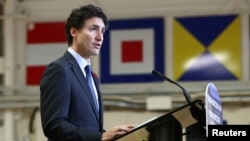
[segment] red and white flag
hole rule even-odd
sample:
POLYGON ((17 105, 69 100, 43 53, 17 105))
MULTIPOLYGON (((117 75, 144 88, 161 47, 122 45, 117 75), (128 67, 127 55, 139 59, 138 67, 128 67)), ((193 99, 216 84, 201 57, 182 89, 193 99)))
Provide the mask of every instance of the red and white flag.
POLYGON ((42 23, 34 23, 34 28, 30 29, 27 30, 27 59, 26 80, 26 85, 30 86, 33 85, 39 85, 40 83, 41 77, 43 72, 48 64, 59 57, 65 52, 67 48, 67 44, 65 32, 65 27, 64 29, 65 23, 63 22, 46 22, 42 23))

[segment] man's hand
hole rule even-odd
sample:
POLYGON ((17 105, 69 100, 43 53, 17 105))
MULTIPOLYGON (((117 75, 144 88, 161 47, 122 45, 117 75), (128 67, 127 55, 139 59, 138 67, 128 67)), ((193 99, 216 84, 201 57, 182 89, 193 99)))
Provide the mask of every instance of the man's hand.
POLYGON ((110 141, 117 137, 118 137, 128 132, 136 126, 134 125, 119 125, 121 126, 116 126, 111 129, 107 131, 102 134, 102 141, 110 141))

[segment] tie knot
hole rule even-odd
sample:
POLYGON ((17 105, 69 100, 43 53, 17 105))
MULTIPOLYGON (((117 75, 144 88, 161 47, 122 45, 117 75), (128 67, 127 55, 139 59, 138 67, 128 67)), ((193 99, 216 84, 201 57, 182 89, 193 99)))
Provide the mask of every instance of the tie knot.
POLYGON ((91 66, 89 65, 88 64, 85 68, 86 74, 91 74, 91 66))

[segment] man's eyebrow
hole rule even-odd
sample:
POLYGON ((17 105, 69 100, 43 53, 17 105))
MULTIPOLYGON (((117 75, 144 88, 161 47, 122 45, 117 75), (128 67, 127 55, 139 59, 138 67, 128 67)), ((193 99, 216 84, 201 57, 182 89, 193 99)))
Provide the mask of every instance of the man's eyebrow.
POLYGON ((89 26, 92 26, 100 28, 105 28, 107 27, 102 27, 96 24, 93 24, 89 26))
POLYGON ((100 25, 92 24, 94 25, 90 25, 90 27, 94 27, 99 28, 106 31, 107 29, 107 27, 103 26, 105 27, 98 26, 100 25))

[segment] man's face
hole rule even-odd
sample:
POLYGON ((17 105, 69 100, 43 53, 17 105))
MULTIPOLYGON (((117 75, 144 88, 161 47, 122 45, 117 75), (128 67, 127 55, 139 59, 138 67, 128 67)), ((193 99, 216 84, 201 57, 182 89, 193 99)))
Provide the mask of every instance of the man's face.
POLYGON ((89 60, 92 55, 98 55, 103 41, 103 36, 105 31, 105 27, 104 23, 102 19, 97 17, 93 17, 85 21, 85 22, 82 28, 78 30, 77 30, 73 28, 71 32, 71 33, 73 37, 73 46, 72 44, 73 49, 77 52, 83 57, 89 60))

